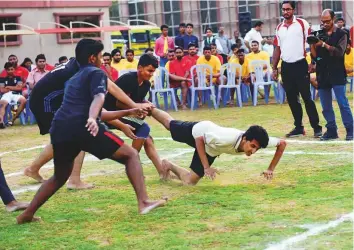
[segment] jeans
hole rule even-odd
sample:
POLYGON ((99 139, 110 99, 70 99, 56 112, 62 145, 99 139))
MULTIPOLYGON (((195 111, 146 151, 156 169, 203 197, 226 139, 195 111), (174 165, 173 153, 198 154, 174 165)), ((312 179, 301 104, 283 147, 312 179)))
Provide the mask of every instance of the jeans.
MULTIPOLYGON (((340 111, 343 123, 348 132, 353 133, 353 117, 348 100, 346 96, 345 85, 333 85, 333 88, 340 111)), ((326 126, 328 130, 329 129, 337 130, 337 127, 335 119, 335 114, 333 110, 332 99, 332 89, 323 89, 319 89, 319 93, 321 104, 323 110, 322 112, 327 122, 326 126)))
POLYGON ((1 161, 0 164, 0 196, 2 200, 5 205, 9 204, 10 202, 15 200, 15 199, 13 195, 6 182, 4 174, 1 167, 1 161))

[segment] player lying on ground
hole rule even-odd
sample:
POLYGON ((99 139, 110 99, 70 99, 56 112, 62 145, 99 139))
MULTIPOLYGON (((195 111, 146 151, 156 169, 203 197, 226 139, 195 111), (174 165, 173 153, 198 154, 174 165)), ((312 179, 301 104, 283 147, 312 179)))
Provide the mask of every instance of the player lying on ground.
MULTIPOLYGON (((53 70, 47 74, 36 84, 31 93, 30 104, 30 108, 36 119, 41 135, 48 134, 55 113, 60 107, 63 101, 64 87, 65 82, 78 72, 80 68, 79 64, 75 58, 71 58, 67 63, 58 66, 53 70)), ((53 158, 53 151, 52 144, 48 144, 32 164, 24 170, 24 174, 40 182, 44 181, 38 170, 53 158)), ((84 158, 84 152, 81 152, 75 159, 73 170, 67 185, 69 189, 82 189, 93 188, 92 184, 82 182, 80 176, 82 165, 84 158)), ((108 92, 129 108, 137 108, 148 109, 152 107, 151 103, 137 104, 130 99, 120 88, 115 85, 112 81, 108 80, 108 92)), ((117 120, 115 124, 125 135, 132 139, 138 138, 134 134, 134 128, 117 120)))
POLYGON ((75 157, 82 151, 88 152, 101 159, 109 158, 125 165, 129 180, 134 188, 138 202, 138 209, 141 214, 146 214, 155 208, 165 204, 166 200, 154 201, 149 201, 147 193, 142 169, 137 151, 128 145, 116 135, 112 133, 100 122, 99 117, 104 101, 107 88, 107 77, 104 72, 100 69, 102 56, 103 45, 100 41, 96 41, 91 39, 82 39, 77 45, 75 50, 76 58, 80 65, 80 69, 66 84, 63 103, 55 115, 53 121, 50 132, 54 155, 54 175, 42 185, 27 209, 22 214, 17 217, 17 222, 20 224, 33 221, 35 212, 59 189, 65 184, 71 173, 75 157))
POLYGON ((163 125, 166 129, 170 131, 173 140, 184 143, 196 149, 190 166, 191 171, 180 167, 164 159, 163 164, 166 169, 171 171, 186 185, 195 185, 205 175, 213 180, 216 176, 217 170, 211 167, 216 157, 222 154, 246 154, 248 157, 257 152, 257 150, 268 146, 272 147, 276 147, 276 152, 267 170, 262 172, 265 178, 272 179, 274 170, 280 159, 286 147, 286 142, 273 137, 269 138, 265 129, 260 126, 251 126, 246 132, 232 128, 221 127, 210 121, 192 122, 188 122, 175 120, 167 113, 156 108, 152 110, 152 116, 163 125))

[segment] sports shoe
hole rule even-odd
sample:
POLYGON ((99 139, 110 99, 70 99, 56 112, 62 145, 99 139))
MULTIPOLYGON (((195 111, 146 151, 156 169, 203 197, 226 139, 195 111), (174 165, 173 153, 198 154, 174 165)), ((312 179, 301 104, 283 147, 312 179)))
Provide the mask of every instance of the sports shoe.
POLYGON ((322 135, 322 127, 320 126, 319 128, 315 129, 314 130, 314 138, 320 138, 322 135))
POLYGON ((327 130, 320 139, 321 141, 325 141, 337 139, 338 137, 338 135, 337 131, 333 131, 327 130))
POLYGON ((352 141, 353 139, 353 131, 352 130, 348 131, 347 129, 347 134, 345 140, 348 141, 352 141))
POLYGON ((305 131, 303 127, 297 128, 296 126, 292 131, 287 134, 286 135, 287 138, 296 137, 302 136, 305 135, 305 131))

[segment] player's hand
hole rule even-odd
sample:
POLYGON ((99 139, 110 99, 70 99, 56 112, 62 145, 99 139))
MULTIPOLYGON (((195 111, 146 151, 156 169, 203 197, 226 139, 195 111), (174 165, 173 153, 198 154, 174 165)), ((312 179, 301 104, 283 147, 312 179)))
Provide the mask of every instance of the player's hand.
POLYGON ((89 118, 87 121, 87 123, 85 127, 89 128, 87 129, 90 133, 91 135, 95 137, 97 134, 99 130, 98 124, 97 123, 95 119, 93 118, 89 118))
POLYGON ((144 102, 146 103, 142 103, 138 106, 140 106, 139 108, 146 110, 150 110, 154 108, 155 108, 154 104, 150 102, 144 102))
POLYGON ((210 167, 206 169, 204 169, 205 173, 205 177, 210 178, 208 179, 214 180, 216 176, 216 174, 220 174, 218 170, 210 167))
POLYGON ((135 128, 127 124, 124 124, 124 125, 121 129, 122 132, 129 138, 133 140, 138 139, 138 137, 136 137, 135 133, 134 135, 135 128))
POLYGON ((260 174, 264 176, 264 178, 266 178, 267 180, 271 180, 273 177, 273 171, 271 170, 266 170, 264 171, 260 174))
POLYGON ((278 81, 278 69, 273 69, 272 73, 272 77, 274 81, 278 81))
POLYGON ((130 109, 129 114, 129 115, 134 116, 139 118, 143 118, 149 113, 146 110, 137 108, 133 108, 135 109, 130 109))

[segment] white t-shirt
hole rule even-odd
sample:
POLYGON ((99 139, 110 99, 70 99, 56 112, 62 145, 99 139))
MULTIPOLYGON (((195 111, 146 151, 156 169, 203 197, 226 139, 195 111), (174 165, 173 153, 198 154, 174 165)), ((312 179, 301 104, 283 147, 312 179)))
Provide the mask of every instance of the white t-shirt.
POLYGON ((246 35, 244 39, 244 40, 248 42, 251 47, 252 40, 253 41, 258 41, 259 43, 259 49, 262 50, 262 43, 261 43, 263 40, 262 36, 260 32, 255 30, 253 27, 246 35))
MULTIPOLYGON (((204 137, 206 153, 211 156, 214 157, 218 156, 224 153, 227 154, 243 154, 243 152, 238 152, 238 148, 242 139, 244 132, 240 130, 232 128, 221 127, 210 121, 203 121, 198 123, 193 127, 192 132, 193 137, 196 138, 203 136, 204 137)), ((269 137, 268 147, 275 147, 279 145, 280 141, 279 139, 273 137, 269 137)))

